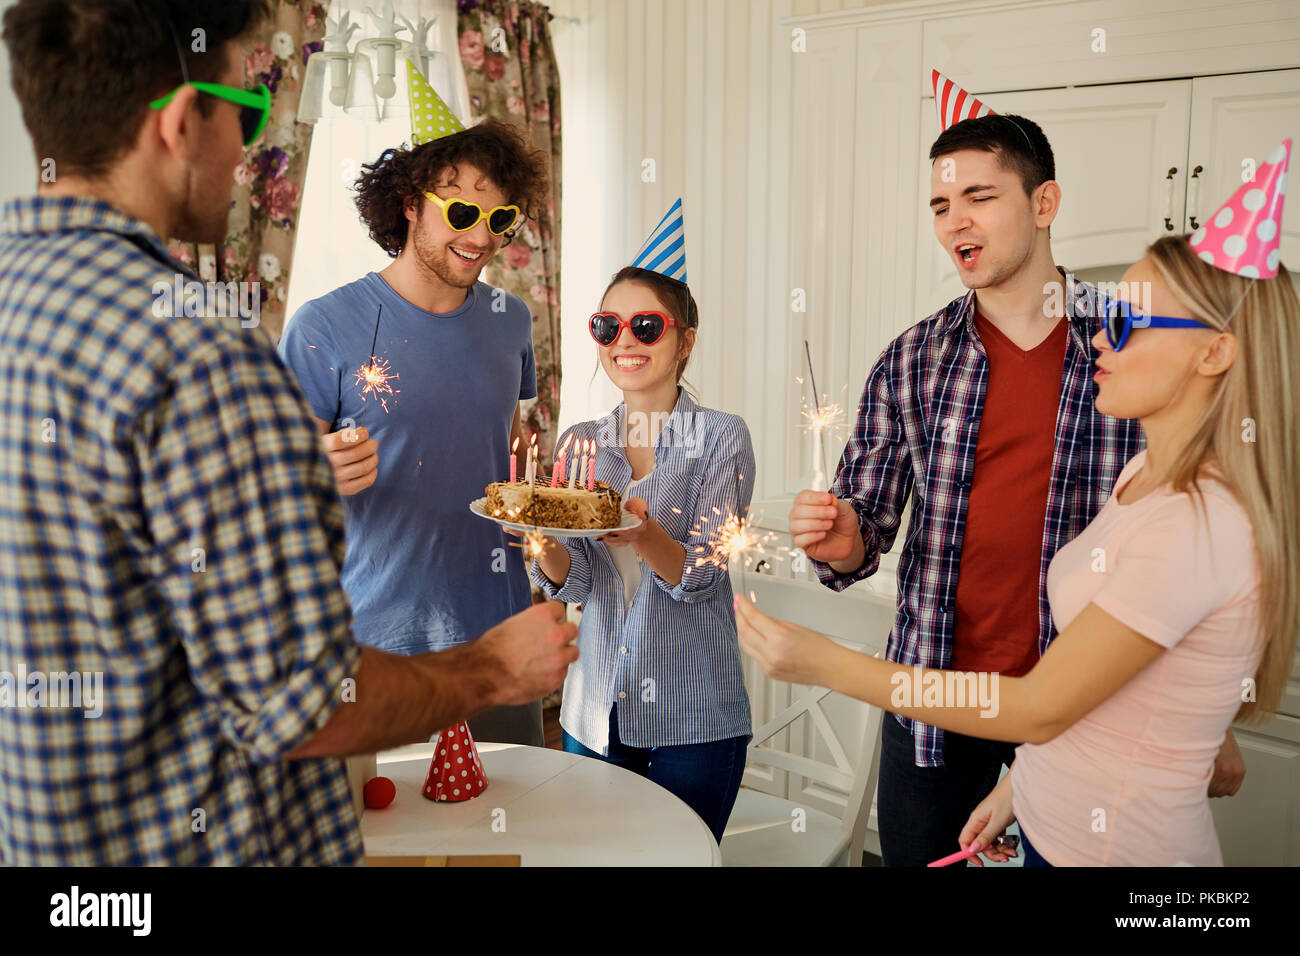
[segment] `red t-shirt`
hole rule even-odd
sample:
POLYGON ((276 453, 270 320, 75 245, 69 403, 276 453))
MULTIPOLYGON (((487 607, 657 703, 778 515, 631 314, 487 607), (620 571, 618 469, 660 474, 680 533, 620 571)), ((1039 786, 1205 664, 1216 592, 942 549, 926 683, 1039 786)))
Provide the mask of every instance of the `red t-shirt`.
POLYGON ((1007 676, 1023 676, 1039 659, 1039 587, 1046 508, 1055 444, 1055 430, 1064 369, 1067 323, 1063 317, 1041 343, 1025 352, 977 312, 974 321, 988 360, 987 388, 979 427, 956 594, 952 669, 997 672, 1007 676))

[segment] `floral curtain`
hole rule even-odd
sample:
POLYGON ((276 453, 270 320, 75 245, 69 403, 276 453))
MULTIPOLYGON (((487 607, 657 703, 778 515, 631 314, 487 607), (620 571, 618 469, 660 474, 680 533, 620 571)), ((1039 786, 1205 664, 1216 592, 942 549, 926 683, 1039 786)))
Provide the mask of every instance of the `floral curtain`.
POLYGON ((270 19, 243 42, 244 79, 249 87, 265 82, 272 95, 272 114, 260 139, 245 149, 243 162, 236 168, 227 238, 218 246, 171 242, 170 252, 209 281, 259 283, 261 302, 260 327, 275 343, 283 328, 290 271, 312 128, 295 120, 308 55, 323 48, 326 4, 304 0, 278 0, 270 19))
POLYGON ((533 344, 537 371, 538 399, 523 404, 524 429, 538 432, 541 457, 547 461, 554 453, 560 391, 560 202, 561 188, 560 83, 548 26, 552 15, 544 5, 526 0, 460 0, 458 24, 459 50, 468 86, 473 121, 488 115, 522 125, 535 145, 550 157, 550 194, 538 221, 530 221, 487 269, 486 281, 522 298, 533 314, 533 344))

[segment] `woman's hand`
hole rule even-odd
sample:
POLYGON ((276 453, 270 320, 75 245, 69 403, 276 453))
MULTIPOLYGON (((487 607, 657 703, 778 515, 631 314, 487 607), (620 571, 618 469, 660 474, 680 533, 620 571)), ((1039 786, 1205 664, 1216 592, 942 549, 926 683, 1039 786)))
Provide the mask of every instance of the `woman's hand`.
MULTIPOLYGON (((1011 772, 1007 773, 994 789, 973 810, 958 839, 960 848, 969 849, 972 842, 978 842, 984 849, 980 852, 988 861, 1002 863, 1017 855, 1014 850, 999 849, 995 844, 1015 818, 1012 806, 1011 772)), ((982 867, 983 863, 977 855, 971 858, 975 865, 982 867)))
POLYGON ((636 528, 620 531, 615 531, 599 536, 595 540, 604 542, 611 547, 631 546, 639 553, 649 537, 657 531, 662 533, 662 529, 649 514, 647 501, 636 496, 625 503, 625 509, 642 520, 636 528))
POLYGON ((1209 797, 1213 798, 1236 795, 1244 779, 1246 768, 1243 757, 1231 729, 1229 729, 1214 761, 1212 775, 1207 791, 1209 797))
POLYGON ((682 580, 686 555, 685 547, 673 538, 649 515, 647 501, 638 497, 627 500, 625 508, 640 518, 642 522, 635 528, 601 535, 595 540, 603 541, 610 546, 631 546, 640 558, 661 578, 672 587, 676 587, 682 580))
POLYGON ((743 650, 759 662, 766 674, 776 679, 794 683, 825 686, 829 665, 840 648, 826 637, 810 629, 773 618, 761 612, 747 598, 737 595, 734 600, 740 644, 743 650))

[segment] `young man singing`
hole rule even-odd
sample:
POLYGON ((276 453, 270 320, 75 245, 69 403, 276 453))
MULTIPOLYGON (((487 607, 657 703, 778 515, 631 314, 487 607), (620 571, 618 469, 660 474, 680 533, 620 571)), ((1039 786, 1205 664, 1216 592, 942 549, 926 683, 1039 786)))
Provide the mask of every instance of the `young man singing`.
MULTIPOLYGON (((948 124, 931 148, 931 201, 935 233, 969 292, 895 338, 880 356, 868 377, 855 428, 830 491, 801 490, 789 516, 794 543, 810 556, 823 583, 837 591, 871 575, 894 540, 909 496, 913 512, 898 571, 898 612, 885 654, 890 661, 936 668, 1025 674, 1056 635, 1045 590, 1048 565, 1058 549, 1082 530, 1104 503, 1119 472, 1143 444, 1139 421, 1108 418, 1094 409, 1092 338, 1100 327, 1097 290, 1055 265, 1048 232, 1062 202, 1051 147, 1038 125, 1018 115, 974 115, 970 118, 948 124)), ((970 813, 1013 759, 1015 745, 951 733, 889 714, 884 722, 877 809, 884 866, 919 866, 952 852, 970 813)), ((1229 733, 1212 788, 1235 789, 1243 769, 1229 733)))

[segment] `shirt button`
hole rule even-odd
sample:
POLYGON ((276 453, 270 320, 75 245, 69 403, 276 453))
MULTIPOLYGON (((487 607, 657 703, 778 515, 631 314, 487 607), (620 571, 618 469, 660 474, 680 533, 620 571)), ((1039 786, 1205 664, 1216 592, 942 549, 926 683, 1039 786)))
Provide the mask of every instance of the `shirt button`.
POLYGON ((620 653, 624 654, 628 653, 628 650, 626 646, 621 646, 620 649, 620 653))
POLYGON ((619 699, 625 699, 627 695, 626 696, 626 692, 622 692, 620 691, 618 695, 619 699))

